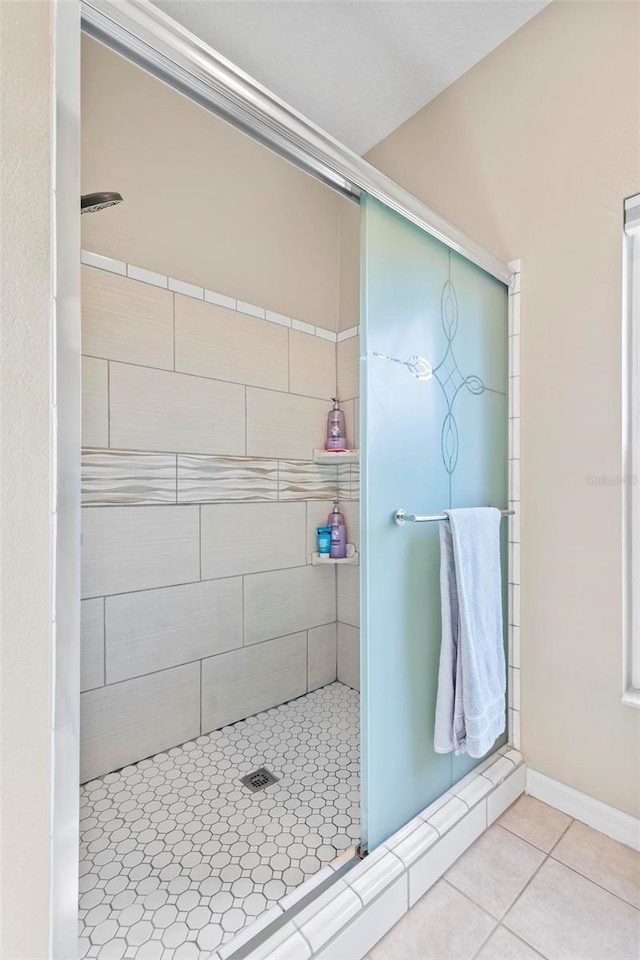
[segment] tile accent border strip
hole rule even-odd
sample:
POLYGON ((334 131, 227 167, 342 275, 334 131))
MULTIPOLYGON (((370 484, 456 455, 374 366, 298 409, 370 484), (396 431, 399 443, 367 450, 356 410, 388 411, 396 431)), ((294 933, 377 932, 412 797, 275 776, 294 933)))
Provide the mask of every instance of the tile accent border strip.
POLYGON ((81 450, 82 466, 81 506, 95 506, 242 502, 333 501, 338 493, 343 500, 357 499, 357 473, 353 474, 349 465, 341 466, 298 460, 201 454, 186 454, 85 447, 81 450))
POLYGON ((220 306, 283 326, 335 343, 356 337, 359 333, 359 325, 340 332, 332 331, 322 327, 313 325, 279 313, 262 306, 254 304, 174 278, 163 275, 147 269, 83 249, 80 254, 82 264, 165 289, 177 293, 220 306))
POLYGON ((508 265, 514 270, 514 282, 508 293, 508 490, 509 508, 517 512, 509 519, 508 574, 508 725, 509 740, 518 751, 521 745, 520 714, 520 591, 521 587, 520 564, 520 504, 521 498, 520 485, 521 477, 520 458, 521 370, 520 366, 521 348, 521 260, 514 260, 508 265))
POLYGON ((291 894, 271 911, 207 960, 360 960, 462 854, 525 790, 525 768, 521 754, 507 745, 485 760, 468 775, 367 857, 345 870, 343 861, 326 867, 291 894), (330 876, 333 867, 336 880, 309 903, 295 907, 330 876), (270 933, 268 927, 275 919, 278 928, 270 933))

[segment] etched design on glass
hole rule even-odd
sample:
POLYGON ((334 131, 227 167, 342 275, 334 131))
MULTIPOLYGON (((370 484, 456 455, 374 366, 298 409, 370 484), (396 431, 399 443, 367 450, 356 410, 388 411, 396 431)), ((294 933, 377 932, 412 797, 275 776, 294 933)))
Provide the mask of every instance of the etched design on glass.
POLYGON ((408 360, 404 360, 374 351, 372 351, 372 356, 400 364, 406 367, 413 376, 417 379, 423 381, 431 379, 433 372, 430 362, 424 357, 417 355, 412 355, 408 360))
POLYGON ((505 396, 505 392, 487 386, 480 377, 474 374, 464 375, 460 369, 454 351, 454 342, 459 326, 459 318, 457 294, 451 276, 451 252, 449 249, 448 266, 448 277, 443 286, 441 297, 441 321, 447 342, 447 348, 441 361, 433 367, 433 375, 438 382, 443 392, 447 406, 447 412, 444 418, 441 433, 441 451, 443 463, 449 477, 449 506, 451 506, 451 491, 452 477, 458 462, 460 442, 457 424, 454 413, 454 404, 459 393, 463 388, 473 395, 479 396, 486 392, 490 392, 505 396))

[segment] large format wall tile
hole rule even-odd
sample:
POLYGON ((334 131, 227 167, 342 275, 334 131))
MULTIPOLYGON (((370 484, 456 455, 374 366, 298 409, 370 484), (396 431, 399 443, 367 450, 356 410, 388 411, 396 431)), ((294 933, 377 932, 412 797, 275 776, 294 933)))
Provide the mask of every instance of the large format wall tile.
POLYGON ((99 505, 171 503, 176 503, 176 456, 171 454, 160 454, 110 450, 82 449, 82 505, 99 505))
POLYGON ((242 645, 242 578, 231 578, 132 593, 106 598, 106 675, 108 684, 224 652, 242 645))
POLYGON ((206 732, 234 722, 299 696, 306 692, 306 634, 302 632, 204 660, 202 664, 202 733, 206 732))
POLYGON ((307 689, 312 690, 335 681, 337 674, 337 638, 336 623, 329 624, 309 629, 307 633, 308 648, 307 661, 307 689))
POLYGON ((173 369, 173 293, 153 286, 84 265, 82 271, 82 353, 93 356, 168 369, 173 369))
POLYGON ((81 695, 81 781, 85 782, 199 735, 200 731, 200 663, 193 663, 87 692, 81 695))
POLYGON ((336 353, 337 363, 337 378, 338 394, 341 400, 353 399, 359 396, 359 356, 360 338, 357 336, 337 343, 336 353))
POLYGON ((82 442, 85 446, 108 447, 109 443, 108 398, 108 364, 106 360, 82 357, 82 442))
POLYGON ((335 569, 331 567, 321 567, 306 566, 292 569, 252 575, 245 578, 245 643, 253 643, 336 621, 335 589, 335 569))
POLYGON ((278 500, 278 460, 272 460, 253 458, 178 455, 178 502, 250 501, 278 500))
POLYGON ((82 510, 83 547, 82 554, 82 597, 89 597, 126 592, 199 580, 199 509, 195 506, 132 506, 128 507, 89 507, 82 510))
POLYGON ((279 500, 322 500, 333 500, 337 497, 338 482, 336 466, 289 460, 280 460, 279 465, 279 500))
POLYGON ((175 312, 176 370, 216 379, 286 391, 288 387, 287 328, 191 298, 176 295, 175 312))
POLYGON ((104 682, 104 602, 103 597, 81 601, 81 690, 83 691, 102 686, 104 682))
POLYGON ((359 606, 359 567, 355 566, 344 565, 337 568, 337 619, 352 626, 359 626, 360 621, 359 606))
POLYGON ((289 358, 290 380, 289 389, 291 393, 331 400, 336 394, 336 359, 335 344, 300 331, 292 330, 289 333, 289 358))
POLYGON ((247 452, 249 456, 312 460, 314 449, 324 446, 328 408, 326 401, 247 387, 247 452))
POLYGON ((338 621, 337 628, 337 676, 340 681, 355 689, 360 690, 360 633, 359 629, 338 621))
POLYGON ((187 375, 112 363, 110 371, 110 437, 112 447, 126 449, 240 455, 245 454, 245 387, 187 375))
POLYGON ((298 566, 306 563, 306 538, 305 503, 266 503, 219 504, 202 506, 201 515, 201 540, 202 578, 209 579, 298 566))

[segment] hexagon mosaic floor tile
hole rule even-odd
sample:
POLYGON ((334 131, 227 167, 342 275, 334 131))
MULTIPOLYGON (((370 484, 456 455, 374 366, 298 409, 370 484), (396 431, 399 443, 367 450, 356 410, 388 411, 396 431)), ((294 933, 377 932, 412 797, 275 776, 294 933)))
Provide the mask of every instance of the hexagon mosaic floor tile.
POLYGON ((359 773, 359 694, 339 682, 83 785, 81 793, 80 905, 80 957, 108 960, 202 960, 323 866, 360 840, 359 773), (239 779, 264 765, 280 780, 253 794, 239 779))

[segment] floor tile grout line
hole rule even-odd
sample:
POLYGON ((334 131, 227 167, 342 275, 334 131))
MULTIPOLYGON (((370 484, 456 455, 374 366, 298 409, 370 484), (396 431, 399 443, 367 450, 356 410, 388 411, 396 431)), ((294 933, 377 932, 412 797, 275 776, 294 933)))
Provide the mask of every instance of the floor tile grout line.
MULTIPOLYGON (((502 924, 503 920, 532 878, 533 878, 533 873, 514 901, 504 911, 500 917, 496 918, 486 907, 474 900, 472 896, 464 891, 459 889, 452 880, 448 880, 449 884, 465 896, 478 907, 495 919, 498 924, 502 924)), ((544 852, 519 836, 508 831, 504 831, 510 835, 523 842, 533 850, 539 854, 543 854, 543 859, 534 873, 542 866, 547 857, 544 852)), ((496 820, 471 846, 486 836, 490 829, 494 826, 500 826, 496 820)), ((450 870, 454 868, 458 861, 455 861, 445 875, 445 879, 450 870)), ((467 852, 466 850, 458 860, 462 859, 467 852)), ((471 850, 470 846, 467 850, 471 850)))
MULTIPOLYGON (((448 872, 457 862, 456 860, 447 871, 429 889, 424 896, 428 896, 429 892, 434 889, 437 883, 441 880, 447 884, 450 888, 460 895, 476 908, 486 915, 493 922, 494 928, 500 925, 501 920, 496 918, 484 907, 479 904, 471 897, 466 892, 461 890, 452 883, 447 877, 448 872)), ((485 835, 486 831, 479 837, 464 851, 458 859, 461 859, 467 851, 471 849, 475 843, 485 835)))
MULTIPOLYGON (((603 886, 601 883, 589 876, 580 872, 579 870, 549 854, 548 859, 570 871, 575 875, 592 884, 600 889, 604 892, 609 894, 620 902, 630 907, 640 914, 640 908, 623 897, 615 893, 607 887, 603 886)), ((556 843, 554 850, 557 846, 556 843)))
MULTIPOLYGON (((500 826, 513 836, 526 843, 533 849, 539 853, 543 854, 543 858, 539 865, 533 872, 521 890, 502 916, 497 922, 497 926, 503 926, 504 922, 535 878, 541 870, 544 865, 550 857, 551 851, 547 852, 542 850, 512 831, 505 827, 499 822, 500 818, 495 823, 496 826, 500 826)), ((572 819, 551 849, 553 851, 573 822, 572 819)), ((527 941, 523 941, 530 947, 538 952, 536 947, 527 941)), ((487 938, 481 946, 475 956, 477 955, 486 943, 489 938, 487 938)), ((511 933, 510 927, 504 927, 511 933)), ((472 899, 471 902, 476 903, 472 899)), ((475 904, 476 906, 480 906, 479 904, 475 904)), ((471 899, 468 896, 467 899, 471 899)), ((522 937, 518 938, 522 940, 522 937)), ((495 932, 495 928, 493 932, 495 932)))
POLYGON ((526 941, 520 936, 513 931, 503 925, 501 921, 500 921, 497 926, 482 943, 479 949, 471 960, 476 960, 482 950, 494 934, 500 929, 504 930, 520 942, 524 946, 536 952, 544 960, 548 960, 548 958, 538 950, 536 950, 526 941))
MULTIPOLYGON (((569 822, 563 830, 557 839, 552 845, 549 851, 546 852, 547 858, 551 857, 553 852, 564 837, 568 831, 575 821, 575 819, 570 816, 569 822)), ((570 815, 565 814, 566 817, 570 815)))
MULTIPOLYGON (((523 837, 507 826, 507 825, 500 822, 501 817, 496 820, 492 826, 498 826, 512 836, 521 841, 534 850, 542 854, 546 857, 550 855, 550 851, 546 851, 538 846, 530 840, 523 837)), ((558 841, 555 841, 553 847, 550 849, 554 849, 558 841)), ((561 836, 563 836, 567 828, 565 828, 561 836)))
MULTIPOLYGON (((501 926, 501 922, 497 921, 496 925, 492 928, 484 939, 479 946, 477 951, 473 955, 472 960, 476 960, 482 950, 486 945, 491 938, 501 926)), ((487 915, 491 917, 491 919, 496 919, 490 916, 489 914, 487 915)), ((479 906, 478 905, 474 903, 475 906, 479 906)))
MULTIPOLYGON (((545 854, 544 858, 535 870, 529 879, 508 909, 500 922, 503 924, 523 896, 549 859, 549 854, 545 854)), ((537 950, 529 941, 525 941, 527 945, 537 950)))

